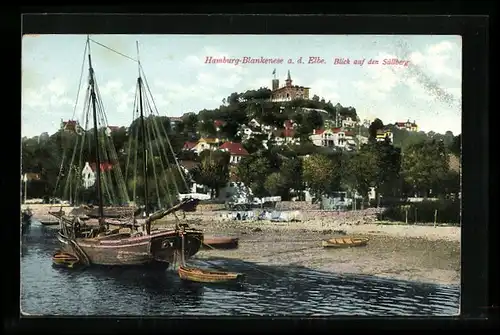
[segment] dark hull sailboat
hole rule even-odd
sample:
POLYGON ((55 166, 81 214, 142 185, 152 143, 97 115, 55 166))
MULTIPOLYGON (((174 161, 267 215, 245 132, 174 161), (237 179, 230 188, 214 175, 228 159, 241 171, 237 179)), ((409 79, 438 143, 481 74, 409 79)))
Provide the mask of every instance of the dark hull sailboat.
MULTIPOLYGON (((173 229, 151 231, 151 224, 156 221, 178 210, 184 210, 193 206, 195 199, 186 199, 171 208, 160 210, 148 216, 148 182, 146 177, 144 184, 144 218, 140 218, 143 210, 132 207, 104 207, 103 194, 103 188, 111 186, 104 183, 101 168, 100 138, 98 129, 97 106, 101 105, 96 97, 95 79, 89 50, 89 79, 90 103, 92 107, 93 129, 93 138, 95 149, 95 189, 99 205, 92 207, 85 206, 72 211, 66 215, 63 211, 49 213, 59 219, 60 226, 57 238, 61 245, 61 251, 76 255, 81 262, 87 265, 128 266, 145 265, 155 263, 162 263, 167 266, 173 262, 179 254, 187 259, 197 253, 203 242, 203 234, 200 230, 188 228, 188 224, 176 224, 173 229), (181 248, 183 235, 185 248, 181 248)), ((140 126, 142 138, 146 138, 142 102, 142 82, 139 74, 138 82, 140 119, 140 126)), ((148 156, 143 146, 142 150, 143 164, 143 176, 147 176, 147 160, 148 156)), ((111 150, 102 150, 105 160, 107 153, 111 150)), ((119 164, 114 164, 119 175, 119 164)), ((90 48, 89 38, 86 45, 90 48)), ((114 159, 112 154, 108 159, 114 159)), ((123 178, 120 174, 119 179, 123 178)))
MULTIPOLYGON (((177 230, 154 231, 150 235, 136 236, 127 233, 123 234, 104 235, 94 238, 80 238, 74 240, 65 236, 60 230, 57 236, 60 243, 61 241, 63 251, 84 254, 83 259, 88 265, 92 264, 97 265, 126 265, 130 266, 145 265, 157 262, 165 263, 166 267, 174 262, 181 242, 181 238, 177 230)), ((189 236, 186 240, 185 256, 189 258, 198 252, 201 246, 203 236, 202 232, 194 230, 185 230, 189 236)))
POLYGON ((92 225, 85 223, 92 220, 82 220, 78 217, 70 217, 64 216, 60 217, 61 225, 57 238, 61 244, 61 248, 63 252, 75 253, 79 256, 80 260, 88 265, 145 265, 158 262, 169 264, 173 263, 182 247, 181 231, 184 231, 185 241, 184 257, 189 258, 199 251, 203 242, 203 234, 200 230, 188 228, 186 224, 174 229, 152 231, 148 234, 144 229, 140 231, 135 228, 142 227, 149 231, 150 220, 155 220, 174 212, 190 204, 190 199, 185 201, 169 209, 155 213, 149 219, 119 220, 106 219, 106 223, 113 226, 126 228, 99 231, 103 229, 98 225, 92 225))

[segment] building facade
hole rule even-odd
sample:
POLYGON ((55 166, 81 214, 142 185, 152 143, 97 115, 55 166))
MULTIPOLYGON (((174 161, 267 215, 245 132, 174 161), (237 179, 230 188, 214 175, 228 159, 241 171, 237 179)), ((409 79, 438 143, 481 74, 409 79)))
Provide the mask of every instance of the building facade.
POLYGON ((276 102, 291 101, 295 99, 304 99, 309 100, 309 92, 310 88, 308 87, 293 85, 293 80, 292 82, 290 71, 288 71, 287 79, 285 81, 285 86, 279 87, 279 79, 273 79, 272 84, 271 101, 276 102))

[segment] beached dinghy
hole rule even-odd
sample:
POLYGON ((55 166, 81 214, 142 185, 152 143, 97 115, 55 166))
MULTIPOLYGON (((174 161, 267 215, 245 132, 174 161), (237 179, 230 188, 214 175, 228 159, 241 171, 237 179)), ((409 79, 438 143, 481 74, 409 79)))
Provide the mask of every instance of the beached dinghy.
POLYGON ((204 283, 235 284, 240 283, 245 279, 245 275, 241 273, 228 272, 208 270, 184 266, 180 266, 178 272, 179 276, 182 280, 194 282, 204 283))
POLYGON ((59 221, 53 220, 39 220, 40 224, 46 226, 54 226, 59 225, 59 221))
POLYGON ((57 266, 64 267, 73 268, 78 262, 79 264, 79 259, 76 255, 64 252, 58 251, 52 257, 53 264, 57 266))
POLYGON ((347 237, 343 238, 333 238, 329 240, 325 241, 322 241, 322 246, 326 248, 344 248, 355 247, 364 246, 368 243, 369 239, 365 238, 352 238, 347 237))
POLYGON ((206 249, 234 249, 238 248, 238 246, 239 238, 225 237, 218 237, 212 236, 210 237, 206 236, 208 237, 204 237, 203 244, 203 248, 206 249))

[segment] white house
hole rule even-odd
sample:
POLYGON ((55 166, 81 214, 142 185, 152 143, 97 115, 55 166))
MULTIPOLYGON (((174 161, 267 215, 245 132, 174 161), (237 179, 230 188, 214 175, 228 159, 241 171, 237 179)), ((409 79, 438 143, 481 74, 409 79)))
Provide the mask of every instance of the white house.
POLYGON ((318 129, 314 130, 312 135, 309 136, 314 145, 318 146, 327 147, 338 147, 347 150, 354 150, 356 146, 356 143, 354 139, 354 135, 352 132, 343 130, 342 128, 334 128, 330 129, 318 129))
POLYGON ((218 149, 229 153, 230 155, 230 164, 236 164, 240 162, 242 158, 248 156, 249 154, 245 148, 243 147, 241 143, 229 142, 230 141, 223 143, 218 149))
POLYGON ((261 125, 255 118, 253 119, 248 122, 248 126, 255 127, 261 127, 261 125))
POLYGON ((393 142, 393 134, 391 130, 389 129, 380 129, 382 130, 377 130, 376 139, 379 142, 385 141, 386 137, 387 138, 392 142, 393 142))
POLYGON ((237 134, 242 137, 243 140, 247 140, 255 136, 256 135, 261 134, 258 127, 253 127, 242 125, 238 131, 237 134))
POLYGON ((345 117, 347 118, 342 119, 342 127, 345 128, 353 128, 357 126, 357 121, 354 119, 350 117, 345 117))

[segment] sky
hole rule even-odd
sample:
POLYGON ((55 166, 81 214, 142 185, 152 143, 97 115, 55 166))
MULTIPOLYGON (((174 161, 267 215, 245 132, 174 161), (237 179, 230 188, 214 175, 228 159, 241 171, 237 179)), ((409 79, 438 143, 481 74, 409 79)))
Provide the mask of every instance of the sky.
MULTIPOLYGON (((270 87, 274 69, 282 86, 289 70, 294 85, 310 87, 310 96, 317 95, 334 104, 355 107, 361 120, 379 118, 386 124, 409 120, 416 122, 421 130, 443 133, 449 130, 456 135, 461 132, 461 86, 462 49, 460 36, 428 35, 92 35, 91 39, 121 53, 117 54, 91 41, 92 62, 109 125, 116 126, 127 126, 131 123, 138 71, 136 62, 138 41, 140 61, 160 115, 180 116, 184 113, 216 108, 233 92, 241 92, 262 87, 270 87), (206 64, 206 57, 221 58, 283 58, 282 64, 206 64), (397 59, 404 62, 400 65, 383 65, 384 59, 397 59), (309 57, 321 57, 326 63, 308 64, 309 57), (334 64, 334 58, 350 59, 350 64, 334 64), (371 59, 378 60, 380 64, 368 64, 371 59), (365 61, 354 65, 355 60, 365 61), (303 64, 297 63, 301 56, 303 64), (288 64, 290 58, 295 64, 288 64)), ((59 129, 61 120, 81 119, 84 111, 83 100, 88 72, 88 62, 84 64, 82 88, 76 105, 87 35, 24 35, 22 44, 22 136, 38 136, 43 132, 54 133, 59 129)))

